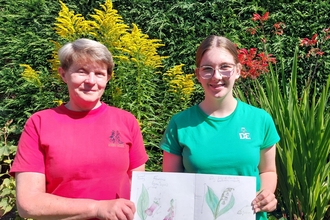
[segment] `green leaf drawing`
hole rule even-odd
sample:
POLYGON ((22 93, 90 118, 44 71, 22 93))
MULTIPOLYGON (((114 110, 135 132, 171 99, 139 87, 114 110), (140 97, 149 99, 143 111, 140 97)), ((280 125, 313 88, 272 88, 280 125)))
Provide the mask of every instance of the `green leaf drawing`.
POLYGON ((208 188, 207 192, 205 196, 206 197, 206 201, 213 214, 214 219, 216 219, 220 216, 228 211, 233 207, 235 203, 235 199, 232 192, 235 189, 231 188, 228 188, 223 192, 220 201, 219 199, 213 190, 213 189, 208 186, 208 188))
POLYGON ((219 199, 215 193, 214 193, 213 189, 208 186, 206 187, 208 187, 207 192, 205 196, 206 197, 206 201, 213 214, 214 218, 216 215, 217 209, 219 201, 219 199))
POLYGON ((217 208, 217 212, 215 216, 215 220, 216 219, 220 216, 228 211, 233 207, 235 203, 235 199, 232 193, 230 196, 230 199, 228 203, 226 202, 224 206, 220 209, 220 206, 223 201, 221 200, 220 200, 217 208))
POLYGON ((148 207, 149 201, 149 196, 148 192, 145 187, 146 186, 142 185, 142 189, 141 194, 138 200, 137 207, 137 212, 139 216, 142 220, 145 220, 147 217, 145 211, 148 207))

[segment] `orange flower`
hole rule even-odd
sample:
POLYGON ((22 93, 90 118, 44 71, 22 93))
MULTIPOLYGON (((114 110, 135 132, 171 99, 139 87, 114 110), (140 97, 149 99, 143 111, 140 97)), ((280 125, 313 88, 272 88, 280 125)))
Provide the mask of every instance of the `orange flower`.
POLYGON ((265 73, 269 71, 268 66, 269 66, 269 62, 274 63, 276 63, 276 58, 271 55, 273 54, 268 54, 268 55, 263 52, 257 54, 257 48, 251 48, 248 50, 244 48, 238 50, 238 59, 242 66, 241 73, 242 78, 248 78, 255 79, 263 73, 265 73))
POLYGON ((254 28, 248 28, 245 30, 251 34, 251 35, 255 35, 256 33, 256 29, 254 28))
POLYGON ((252 20, 255 21, 257 21, 261 19, 261 16, 259 14, 255 13, 254 12, 252 20))
POLYGON ((267 12, 262 16, 257 13, 254 13, 252 19, 253 21, 257 21, 260 20, 261 22, 266 21, 269 19, 269 12, 267 12))
POLYGON ((269 18, 269 12, 267 12, 261 17, 261 21, 267 21, 269 18))
POLYGON ((313 39, 303 38, 300 42, 300 46, 313 46, 317 44, 317 39, 316 39, 318 35, 319 34, 314 34, 312 38, 313 39))

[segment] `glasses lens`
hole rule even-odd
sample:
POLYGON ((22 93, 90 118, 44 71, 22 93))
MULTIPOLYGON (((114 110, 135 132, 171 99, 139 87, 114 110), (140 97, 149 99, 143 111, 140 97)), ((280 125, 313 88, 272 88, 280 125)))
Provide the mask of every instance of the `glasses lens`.
POLYGON ((225 64, 219 67, 221 68, 219 70, 222 76, 225 77, 230 77, 232 75, 234 67, 234 65, 230 64, 225 64))
MULTIPOLYGON (((201 77, 205 79, 209 79, 212 78, 215 72, 215 69, 213 67, 209 66, 203 66, 199 68, 199 73, 201 77)), ((224 64, 220 66, 219 69, 218 69, 222 77, 231 77, 232 73, 233 75, 234 66, 236 65, 230 64, 224 64)))
POLYGON ((199 69, 199 73, 202 78, 207 79, 211 78, 213 75, 214 71, 213 67, 208 66, 204 66, 199 69))

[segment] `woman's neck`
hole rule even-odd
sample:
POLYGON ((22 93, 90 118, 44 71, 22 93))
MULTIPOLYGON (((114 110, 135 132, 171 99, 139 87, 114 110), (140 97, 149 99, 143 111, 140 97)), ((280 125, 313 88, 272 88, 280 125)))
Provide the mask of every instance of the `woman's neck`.
POLYGON ((228 97, 225 99, 221 99, 217 100, 213 99, 204 99, 199 105, 199 106, 206 114, 214 117, 221 118, 226 117, 233 113, 236 108, 237 104, 237 100, 233 97, 228 97))

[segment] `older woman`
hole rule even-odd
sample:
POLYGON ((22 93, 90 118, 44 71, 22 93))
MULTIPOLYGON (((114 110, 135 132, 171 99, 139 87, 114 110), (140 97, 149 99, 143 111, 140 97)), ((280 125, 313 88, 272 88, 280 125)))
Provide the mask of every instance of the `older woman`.
POLYGON ((56 108, 39 111, 31 116, 27 121, 20 139, 17 153, 10 174, 15 175, 17 190, 17 206, 20 215, 25 218, 48 219, 94 219, 129 220, 133 219, 135 208, 134 204, 129 200, 131 175, 134 170, 143 171, 148 158, 144 146, 140 129, 136 118, 130 113, 103 103, 101 99, 107 84, 110 79, 114 64, 111 54, 105 46, 98 42, 87 39, 79 39, 71 43, 67 43, 59 51, 60 66, 59 74, 67 85, 70 98, 68 102, 56 108))

